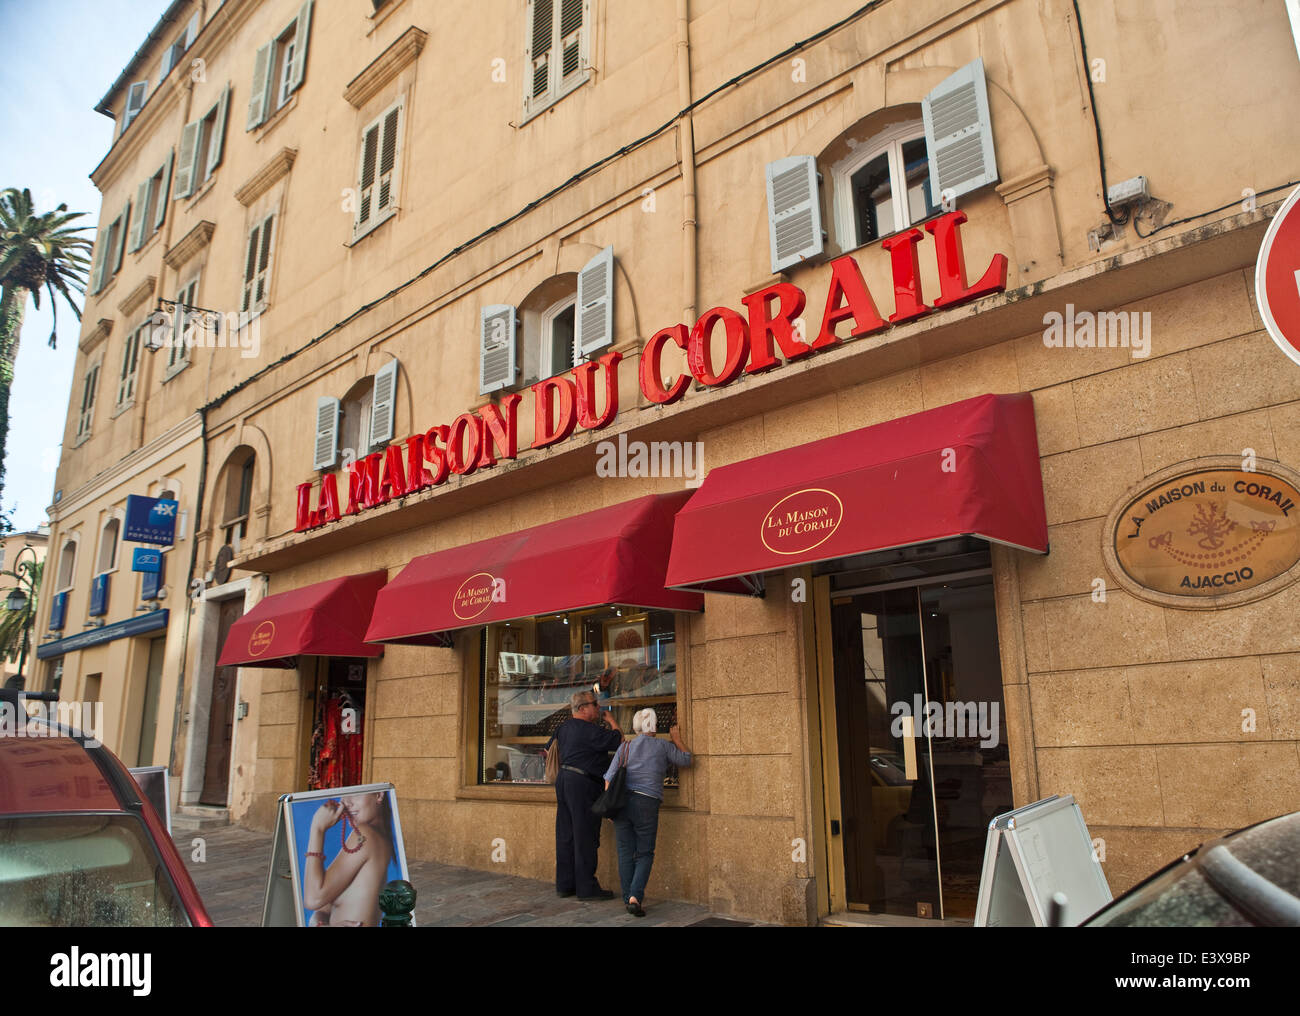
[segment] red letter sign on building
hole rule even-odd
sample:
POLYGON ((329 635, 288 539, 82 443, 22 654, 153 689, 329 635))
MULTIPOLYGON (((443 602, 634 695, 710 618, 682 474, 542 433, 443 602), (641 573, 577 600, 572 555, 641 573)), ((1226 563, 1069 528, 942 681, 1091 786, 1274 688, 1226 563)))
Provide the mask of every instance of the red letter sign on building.
POLYGON ((1295 363, 1300 364, 1300 188, 1296 189, 1286 200, 1275 216, 1264 238, 1257 261, 1255 284, 1257 301, 1265 327, 1279 347, 1295 363))

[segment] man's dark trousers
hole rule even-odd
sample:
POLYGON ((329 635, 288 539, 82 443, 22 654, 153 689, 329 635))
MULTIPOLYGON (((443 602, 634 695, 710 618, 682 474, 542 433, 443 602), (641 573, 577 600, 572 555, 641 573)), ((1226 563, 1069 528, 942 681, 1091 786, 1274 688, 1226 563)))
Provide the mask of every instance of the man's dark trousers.
POLYGON ((561 768, 556 783, 557 808, 556 817, 556 888, 559 893, 576 892, 579 897, 594 896, 599 890, 596 874, 601 819, 590 810, 603 789, 603 782, 561 768))

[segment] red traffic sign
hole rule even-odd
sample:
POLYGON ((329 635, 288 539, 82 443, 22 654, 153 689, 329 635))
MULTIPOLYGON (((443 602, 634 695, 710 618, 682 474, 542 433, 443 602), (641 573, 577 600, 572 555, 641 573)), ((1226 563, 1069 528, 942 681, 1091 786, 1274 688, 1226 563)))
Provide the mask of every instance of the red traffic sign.
POLYGON ((1257 261, 1255 282, 1257 302, 1266 329, 1282 351, 1296 364, 1300 366, 1300 188, 1296 188, 1286 200, 1273 219, 1263 241, 1257 261))

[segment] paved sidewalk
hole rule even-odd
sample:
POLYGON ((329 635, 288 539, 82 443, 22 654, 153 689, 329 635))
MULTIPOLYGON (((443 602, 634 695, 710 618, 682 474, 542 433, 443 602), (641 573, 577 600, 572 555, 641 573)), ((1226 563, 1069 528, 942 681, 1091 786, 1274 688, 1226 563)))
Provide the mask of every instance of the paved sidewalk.
MULTIPOLYGON (((711 916, 707 908, 682 902, 650 900, 645 919, 628 915, 617 899, 596 904, 558 898, 551 883, 426 861, 409 860, 410 879, 417 890, 416 920, 420 926, 666 926, 746 926, 744 922, 711 916)), ((260 927, 270 859, 271 835, 232 825, 195 833, 179 832, 174 837, 212 919, 218 927, 260 927), (192 840, 198 835, 205 840, 206 861, 192 861, 192 840)))

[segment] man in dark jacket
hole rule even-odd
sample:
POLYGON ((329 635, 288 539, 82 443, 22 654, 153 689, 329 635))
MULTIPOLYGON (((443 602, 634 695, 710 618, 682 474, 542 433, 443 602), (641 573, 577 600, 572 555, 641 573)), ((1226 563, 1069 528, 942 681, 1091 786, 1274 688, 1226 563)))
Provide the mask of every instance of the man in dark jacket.
POLYGON ((608 754, 618 749, 623 740, 623 734, 609 713, 604 713, 603 724, 595 693, 581 690, 571 697, 571 718, 560 725, 555 734, 559 751, 560 769, 556 784, 557 809, 556 822, 556 887, 559 897, 575 896, 583 901, 613 899, 613 892, 600 887, 595 876, 601 819, 590 810, 592 805, 604 789, 603 774, 608 764, 608 754))

